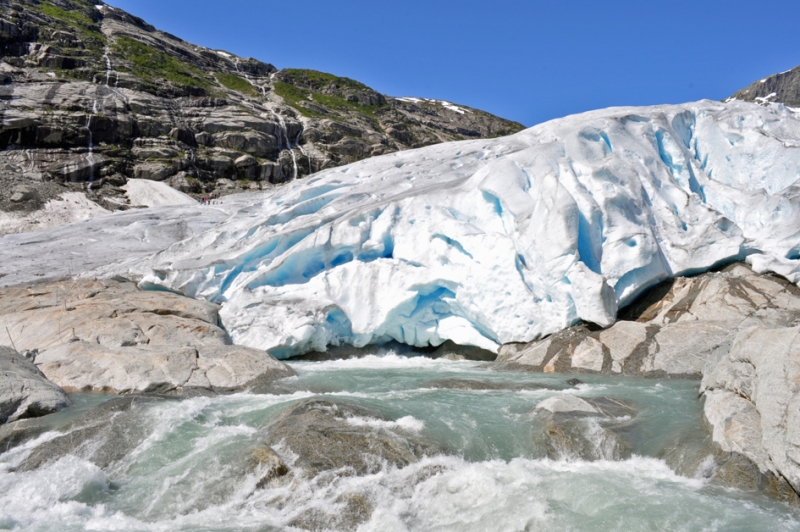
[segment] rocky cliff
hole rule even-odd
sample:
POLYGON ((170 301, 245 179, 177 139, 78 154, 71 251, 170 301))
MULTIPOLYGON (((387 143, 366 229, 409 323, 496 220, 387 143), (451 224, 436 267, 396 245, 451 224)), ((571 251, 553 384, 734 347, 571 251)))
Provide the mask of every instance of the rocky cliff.
POLYGON ((795 107, 800 107, 800 66, 787 71, 771 75, 753 83, 733 94, 730 99, 736 99, 746 101, 782 103, 788 106, 795 107))
POLYGON ((91 200, 110 210, 127 208, 129 201, 120 188, 129 177, 164 181, 178 189, 197 196, 246 189, 256 189, 297 178, 319 170, 376 155, 445 141, 504 135, 520 130, 523 126, 474 109, 434 100, 387 97, 356 81, 310 70, 278 70, 270 64, 195 45, 163 32, 124 11, 85 0, 0 0, 0 181, 0 211, 31 210, 68 190, 86 191, 91 200), (26 193, 24 186, 35 188, 37 194, 26 193))

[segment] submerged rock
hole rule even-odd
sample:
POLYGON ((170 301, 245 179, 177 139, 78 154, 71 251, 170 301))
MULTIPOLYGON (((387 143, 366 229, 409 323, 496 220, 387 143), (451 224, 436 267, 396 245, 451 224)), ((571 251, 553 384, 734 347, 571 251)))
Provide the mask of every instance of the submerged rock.
POLYGON ((624 402, 610 398, 583 398, 571 395, 560 395, 544 400, 533 409, 542 428, 536 430, 534 438, 544 449, 547 456, 552 459, 585 460, 617 460, 628 456, 632 449, 632 444, 618 432, 636 416, 636 411, 624 402))
POLYGON ((112 399, 92 409, 62 429, 63 435, 38 445, 33 451, 18 467, 19 471, 33 470, 47 462, 54 461, 68 454, 88 460, 101 468, 105 468, 125 457, 153 432, 154 426, 147 418, 140 415, 138 411, 142 407, 165 399, 152 396, 134 395, 112 399))
POLYGON ((20 355, 11 348, 0 346, 0 424, 11 422, 21 419, 41 416, 55 412, 71 404, 70 400, 61 388, 48 380, 34 364, 20 355))
POLYGON ((264 429, 266 444, 276 449, 286 449, 295 457, 290 467, 298 469, 310 477, 325 471, 345 470, 357 475, 361 475, 378 471, 386 464, 401 467, 417 461, 422 457, 440 452, 439 447, 421 436, 400 426, 377 411, 345 402, 317 399, 309 399, 292 406, 264 429))
MULTIPOLYGON (((258 484, 263 485, 283 474, 284 462, 272 449, 285 456, 295 474, 310 477, 319 477, 317 481, 329 482, 341 475, 362 475, 376 473, 386 466, 403 467, 416 462, 424 456, 440 453, 440 447, 396 423, 375 410, 344 402, 309 398, 292 406, 264 429, 266 445, 271 446, 258 454, 266 458, 269 473, 258 484)), ((308 530, 353 530, 372 516, 373 504, 364 493, 348 492, 336 498, 337 512, 326 512, 316 508, 303 512, 291 521, 291 526, 308 530)))
POLYGON ((434 388, 485 391, 503 390, 512 391, 526 390, 549 389, 560 389, 551 386, 537 383, 520 383, 460 378, 444 378, 428 381, 421 386, 424 388, 434 388))

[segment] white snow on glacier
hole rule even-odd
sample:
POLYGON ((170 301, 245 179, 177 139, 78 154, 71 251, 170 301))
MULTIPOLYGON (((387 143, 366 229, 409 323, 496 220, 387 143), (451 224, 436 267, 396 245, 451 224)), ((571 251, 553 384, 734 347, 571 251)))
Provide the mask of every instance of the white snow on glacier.
POLYGON ((393 340, 417 346, 437 345, 447 340, 496 350, 503 343, 529 340, 584 320, 607 326, 614 321, 617 310, 646 288, 667 277, 704 270, 729 260, 746 259, 758 271, 774 270, 796 283, 800 278, 800 116, 782 105, 703 101, 684 105, 609 109, 561 118, 504 138, 449 143, 379 157, 329 170, 259 195, 224 222, 135 263, 103 270, 137 277, 143 287, 170 289, 222 303, 221 319, 236 343, 268 349, 281 358, 342 342, 356 346, 393 340))
POLYGON ((800 251, 797 181, 800 176, 800 117, 780 105, 702 102, 688 105, 609 109, 555 120, 506 138, 451 143, 389 155, 326 171, 270 192, 211 231, 176 244, 131 268, 142 277, 142 285, 162 287, 224 303, 222 318, 235 342, 265 348, 283 357, 342 342, 358 346, 392 339, 412 345, 437 345, 447 340, 494 349, 505 342, 524 341, 559 330, 581 319, 608 326, 619 308, 647 287, 668 276, 703 270, 725 261, 747 258, 758 270, 773 270, 797 282, 800 251))

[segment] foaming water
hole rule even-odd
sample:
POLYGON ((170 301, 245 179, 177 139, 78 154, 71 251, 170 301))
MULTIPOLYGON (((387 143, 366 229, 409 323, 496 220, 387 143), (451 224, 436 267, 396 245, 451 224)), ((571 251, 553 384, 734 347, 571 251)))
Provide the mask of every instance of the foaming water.
MULTIPOLYGON (((116 431, 144 427, 145 435, 133 441, 122 458, 100 468, 85 450, 58 457, 34 470, 22 471, 26 458, 49 441, 73 430, 74 414, 62 413, 53 423, 53 429, 0 456, 0 529, 35 531, 269 531, 323 528, 366 531, 651 530, 800 530, 795 511, 764 496, 715 487, 702 476, 714 464, 702 463, 695 475, 679 476, 658 457, 666 440, 681 434, 703 432, 696 382, 593 377, 574 388, 566 384, 567 376, 487 372, 479 363, 443 361, 389 354, 344 360, 292 363, 299 375, 279 382, 265 394, 250 393, 149 402, 117 417, 116 431), (437 442, 445 451, 400 469, 386 463, 373 474, 359 476, 331 470, 310 477, 295 467, 296 456, 280 443, 274 449, 295 473, 264 483, 265 467, 251 458, 262 445, 265 427, 293 403, 313 397, 342 400, 382 413, 385 419, 351 416, 346 423, 375 431, 398 430, 437 442), (638 410, 624 433, 634 447, 630 458, 616 461, 550 460, 532 435, 539 421, 532 411, 541 400, 564 394, 621 399, 638 410), (466 380, 487 386, 461 387, 466 380)), ((104 398, 77 394, 76 403, 82 413, 104 398)))

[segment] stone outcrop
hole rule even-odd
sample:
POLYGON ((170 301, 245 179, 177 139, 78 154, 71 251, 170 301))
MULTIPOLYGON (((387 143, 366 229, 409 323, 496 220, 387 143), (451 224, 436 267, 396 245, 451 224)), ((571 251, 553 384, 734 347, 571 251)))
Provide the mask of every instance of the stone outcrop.
POLYGON ((70 400, 61 388, 46 379, 42 372, 31 362, 11 348, 0 346, 0 424, 27 418, 38 417, 55 412, 71 404, 70 400))
POLYGON ((562 395, 549 398, 537 404, 534 410, 540 430, 536 431, 534 437, 545 451, 547 456, 552 459, 585 460, 618 460, 630 455, 632 445, 620 432, 636 415, 636 411, 622 401, 611 398, 583 398, 572 395, 562 395))
POLYGON ((739 331, 729 352, 702 380, 701 391, 705 397, 704 414, 722 462, 722 474, 732 484, 746 489, 762 488, 793 500, 800 491, 800 327, 770 328, 757 326, 739 331))
POLYGON ((745 265, 736 263, 722 271, 670 280, 652 289, 631 305, 620 312, 620 320, 607 329, 581 324, 529 344, 508 344, 502 347, 493 368, 537 371, 632 375, 636 376, 698 378, 728 352, 737 332, 750 326, 788 327, 800 320, 800 290, 783 279, 756 274, 745 265))
POLYGON ((389 98, 353 80, 308 70, 278 70, 270 64, 194 45, 161 31, 121 10, 86 0, 63 0, 53 3, 30 0, 14 0, 2 8, 0 40, 0 98, 3 102, 0 146, 0 211, 35 207, 36 201, 22 199, 15 190, 17 184, 35 188, 45 202, 61 192, 85 190, 88 198, 111 210, 130 208, 120 188, 128 178, 160 180, 196 197, 263 188, 330 167, 385 153, 450 140, 497 136, 522 130, 522 125, 473 109, 430 100, 389 98))
POLYGON ((165 392, 199 389, 221 392, 239 390, 295 374, 291 369, 261 350, 231 345, 228 335, 219 325, 218 305, 165 292, 139 290, 134 283, 115 280, 82 280, 30 286, 19 286, 0 289, 0 329, 5 330, 18 348, 37 352, 36 365, 50 380, 67 390, 99 390, 119 393, 140 392, 165 392))

